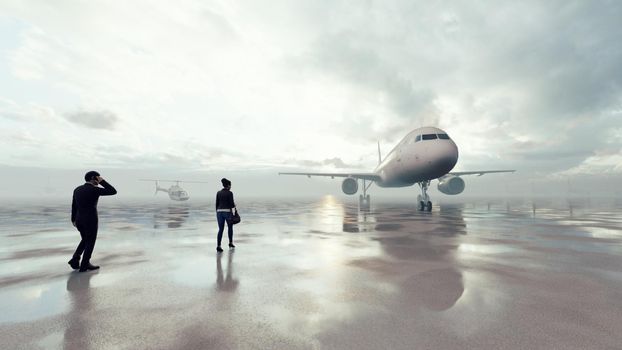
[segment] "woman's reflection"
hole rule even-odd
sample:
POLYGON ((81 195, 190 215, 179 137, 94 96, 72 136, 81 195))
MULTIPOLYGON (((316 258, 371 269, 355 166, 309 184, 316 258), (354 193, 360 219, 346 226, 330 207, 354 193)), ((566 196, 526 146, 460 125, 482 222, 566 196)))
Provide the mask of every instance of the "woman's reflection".
POLYGON ((237 279, 233 278, 233 257, 235 253, 232 251, 228 251, 227 258, 226 275, 227 276, 223 277, 223 273, 221 261, 223 254, 217 254, 217 290, 227 292, 233 292, 237 289, 239 282, 237 279))
POLYGON ((64 349, 90 349, 90 343, 89 334, 91 333, 89 324, 88 315, 91 310, 91 306, 92 296, 90 286, 90 279, 98 273, 96 272, 82 273, 72 272, 67 281, 67 289, 71 303, 71 309, 67 317, 67 325, 64 335, 64 349))

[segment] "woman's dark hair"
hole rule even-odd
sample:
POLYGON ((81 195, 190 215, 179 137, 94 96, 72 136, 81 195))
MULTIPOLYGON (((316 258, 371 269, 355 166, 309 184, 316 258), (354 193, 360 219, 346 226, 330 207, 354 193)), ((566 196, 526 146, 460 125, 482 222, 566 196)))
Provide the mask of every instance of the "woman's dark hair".
POLYGON ((231 185, 231 181, 225 178, 223 178, 222 177, 221 182, 224 188, 225 187, 230 187, 231 185))
POLYGON ((88 182, 92 180, 94 176, 95 177, 100 176, 100 174, 98 172, 94 171, 90 171, 86 173, 84 177, 85 181, 88 182))

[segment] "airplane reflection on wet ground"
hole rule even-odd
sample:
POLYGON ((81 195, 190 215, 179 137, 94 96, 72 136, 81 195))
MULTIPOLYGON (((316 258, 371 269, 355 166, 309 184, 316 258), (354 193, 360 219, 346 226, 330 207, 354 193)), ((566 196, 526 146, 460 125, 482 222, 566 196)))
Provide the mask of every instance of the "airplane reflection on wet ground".
POLYGON ((214 252, 215 220, 210 203, 102 205, 100 234, 93 261, 103 266, 99 272, 79 274, 68 270, 66 262, 77 242, 77 233, 69 227, 66 206, 13 206, 0 209, 0 343, 7 348, 54 348, 77 349, 127 348, 224 349, 267 348, 279 349, 316 348, 358 349, 467 348, 616 348, 622 343, 619 325, 622 320, 622 218, 620 202, 605 205, 545 202, 479 202, 440 205, 431 213, 419 212, 413 203, 373 203, 370 211, 364 211, 333 196, 320 200, 240 202, 244 222, 236 227, 236 251, 214 252))

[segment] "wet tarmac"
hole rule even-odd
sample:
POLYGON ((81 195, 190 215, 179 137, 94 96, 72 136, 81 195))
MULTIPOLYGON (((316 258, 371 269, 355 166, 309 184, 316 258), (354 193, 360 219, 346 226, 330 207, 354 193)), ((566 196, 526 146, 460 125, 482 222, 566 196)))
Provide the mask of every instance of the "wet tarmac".
POLYGON ((622 345, 622 203, 611 201, 602 205, 591 201, 481 201, 437 205, 431 213, 418 212, 412 203, 377 202, 367 211, 360 211, 356 203, 327 196, 313 200, 239 202, 243 222, 235 227, 236 250, 215 253, 215 216, 209 202, 100 204, 100 232, 92 262, 103 266, 98 272, 73 273, 67 264, 79 237, 70 225, 67 206, 0 204, 0 343, 2 349, 463 349, 621 349, 622 345))

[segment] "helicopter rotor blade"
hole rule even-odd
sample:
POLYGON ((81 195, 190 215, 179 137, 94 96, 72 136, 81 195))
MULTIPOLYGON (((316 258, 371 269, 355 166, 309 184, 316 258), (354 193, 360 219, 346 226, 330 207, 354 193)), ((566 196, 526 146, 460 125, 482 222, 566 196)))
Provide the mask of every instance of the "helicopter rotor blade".
POLYGON ((166 182, 185 183, 208 183, 210 182, 200 181, 194 181, 176 180, 172 180, 154 179, 140 179, 137 181, 143 181, 166 182))

